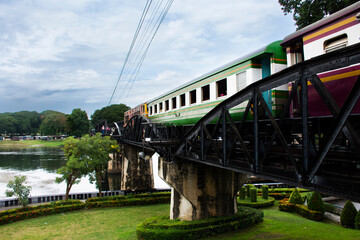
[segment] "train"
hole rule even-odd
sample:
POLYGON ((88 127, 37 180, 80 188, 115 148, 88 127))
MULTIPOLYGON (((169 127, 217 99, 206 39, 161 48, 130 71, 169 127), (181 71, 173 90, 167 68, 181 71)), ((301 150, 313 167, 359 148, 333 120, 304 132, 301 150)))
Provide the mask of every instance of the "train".
MULTIPOLYGON (((147 118, 150 122, 183 126, 194 124, 218 104, 253 83, 293 65, 338 49, 347 47, 360 42, 360 1, 343 9, 287 36, 282 40, 273 42, 253 52, 209 72, 155 98, 145 102, 126 112, 124 118, 125 125, 134 115, 141 115, 147 118)), ((318 74, 319 77, 340 107, 346 98, 360 73, 360 63, 348 67, 318 74)), ((264 99, 271 110, 274 117, 279 117, 282 112, 292 86, 291 84, 281 86, 262 93, 264 99)), ((327 116, 332 115, 309 81, 308 89, 309 116, 327 116)), ((242 119, 247 103, 245 102, 230 110, 230 114, 235 121, 242 119)), ((300 108, 294 99, 289 112, 289 117, 295 117, 300 108)), ((360 113, 360 102, 354 108, 353 113, 360 113)))

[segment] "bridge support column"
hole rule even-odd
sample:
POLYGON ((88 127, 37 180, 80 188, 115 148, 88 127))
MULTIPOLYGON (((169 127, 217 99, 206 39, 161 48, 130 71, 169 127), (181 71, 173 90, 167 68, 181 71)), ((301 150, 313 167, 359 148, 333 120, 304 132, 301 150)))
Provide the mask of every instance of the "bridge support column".
POLYGON ((173 162, 168 162, 159 156, 159 176, 172 187, 170 213, 170 219, 193 220, 211 217, 212 216, 228 216, 237 213, 237 209, 236 196, 239 189, 247 179, 246 174, 239 173, 202 164, 186 161, 182 161, 177 163, 173 162))
POLYGON ((152 167, 152 159, 150 158, 146 160, 143 158, 139 157, 139 152, 143 152, 143 149, 135 146, 125 145, 120 146, 122 151, 121 178, 121 190, 135 190, 150 189, 154 188, 153 172, 152 167))

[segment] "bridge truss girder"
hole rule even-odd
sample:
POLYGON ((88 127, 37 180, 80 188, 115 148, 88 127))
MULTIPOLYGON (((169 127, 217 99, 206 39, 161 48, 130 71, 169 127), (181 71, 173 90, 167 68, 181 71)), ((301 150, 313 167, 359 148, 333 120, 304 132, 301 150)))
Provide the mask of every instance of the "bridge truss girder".
POLYGON ((253 84, 225 100, 213 109, 192 127, 180 127, 144 122, 141 117, 134 118, 134 124, 124 129, 125 134, 120 139, 123 143, 140 145, 146 148, 151 148, 171 161, 180 161, 184 159, 235 171, 251 174, 274 180, 339 196, 356 201, 360 201, 360 136, 360 116, 351 113, 360 95, 360 76, 357 80, 344 104, 340 108, 316 74, 360 63, 360 43, 353 46, 309 60, 288 68, 253 84), (293 85, 280 118, 275 118, 263 97, 262 93, 269 90, 289 83, 293 85), (308 81, 313 85, 332 115, 328 117, 309 117, 308 98, 308 81), (290 106, 296 95, 300 99, 301 112, 298 118, 288 118, 290 106), (231 114, 233 108, 242 103, 246 105, 242 119, 235 121, 231 114))

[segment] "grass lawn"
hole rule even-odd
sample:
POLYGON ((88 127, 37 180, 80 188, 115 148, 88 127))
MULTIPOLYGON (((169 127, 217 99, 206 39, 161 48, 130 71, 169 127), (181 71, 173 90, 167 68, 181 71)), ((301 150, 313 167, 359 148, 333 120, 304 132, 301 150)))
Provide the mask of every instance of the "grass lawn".
POLYGON ((147 218, 158 215, 165 215, 169 214, 169 204, 157 204, 149 206, 139 206, 115 208, 109 208, 94 210, 82 211, 49 216, 26 220, 6 225, 0 226, 0 239, 32 239, 36 240, 45 239, 94 239, 136 239, 136 226, 141 222, 147 218))
POLYGON ((252 239, 250 240, 263 239, 284 239, 325 240, 360 240, 360 231, 358 230, 344 228, 328 220, 324 220, 320 222, 313 221, 306 219, 295 213, 282 212, 278 210, 277 200, 272 208, 261 209, 264 213, 264 222, 247 229, 235 232, 222 234, 204 239, 211 240, 220 239, 229 240, 252 239))
MULTIPOLYGON (((68 213, 37 218, 6 225, 0 226, 0 239, 103 239, 136 239, 135 227, 145 219, 152 216, 169 214, 169 204, 158 204, 149 206, 139 206, 93 210, 68 213)), ((264 221, 257 225, 248 229, 219 235, 207 238, 205 239, 294 239, 309 239, 313 240, 324 239, 352 239, 356 240, 360 239, 360 231, 356 230, 343 228, 340 226, 329 221, 319 222, 308 220, 294 213, 280 212, 276 202, 274 207, 263 209, 264 213, 264 221)))
POLYGON ((0 148, 14 148, 12 147, 19 148, 40 147, 59 147, 63 146, 63 141, 61 140, 52 141, 34 140, 22 140, 20 141, 0 141, 0 148))

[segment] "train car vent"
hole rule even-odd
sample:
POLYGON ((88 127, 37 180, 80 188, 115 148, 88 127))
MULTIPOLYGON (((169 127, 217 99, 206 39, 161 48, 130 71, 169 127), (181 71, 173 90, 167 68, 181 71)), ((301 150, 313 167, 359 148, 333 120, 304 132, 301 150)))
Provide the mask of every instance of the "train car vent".
POLYGON ((341 48, 343 48, 347 46, 348 44, 348 39, 347 34, 343 34, 343 35, 338 36, 328 40, 324 42, 324 52, 326 53, 337 50, 341 48))

